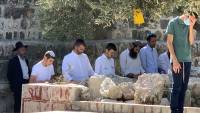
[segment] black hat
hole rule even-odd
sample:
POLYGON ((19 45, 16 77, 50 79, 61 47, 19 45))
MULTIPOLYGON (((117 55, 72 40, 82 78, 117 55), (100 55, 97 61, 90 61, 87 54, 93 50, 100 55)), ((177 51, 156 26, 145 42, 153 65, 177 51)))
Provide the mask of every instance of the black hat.
POLYGON ((15 51, 19 49, 20 48, 24 48, 22 47, 27 48, 28 46, 23 44, 23 43, 19 41, 15 44, 15 48, 12 50, 15 51))

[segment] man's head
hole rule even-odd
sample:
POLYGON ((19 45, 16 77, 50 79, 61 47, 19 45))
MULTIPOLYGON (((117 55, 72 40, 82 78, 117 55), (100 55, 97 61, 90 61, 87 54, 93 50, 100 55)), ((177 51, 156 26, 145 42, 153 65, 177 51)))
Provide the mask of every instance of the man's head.
POLYGON ((52 65, 55 59, 55 53, 52 51, 47 51, 44 56, 43 58, 43 62, 45 66, 47 66, 52 65))
POLYGON ((147 36, 147 40, 148 44, 151 48, 155 48, 157 40, 157 36, 154 34, 150 34, 147 36))
POLYGON ((140 48, 140 44, 142 44, 138 41, 132 43, 132 48, 130 49, 129 56, 134 59, 138 57, 137 56, 139 52, 140 48))
POLYGON ((23 43, 19 41, 19 43, 18 41, 15 45, 15 49, 14 47, 13 51, 16 51, 18 55, 22 57, 23 58, 24 58, 27 52, 27 48, 28 46, 23 44, 23 43))
POLYGON ((198 14, 196 12, 190 11, 185 11, 183 15, 182 14, 182 18, 184 22, 186 25, 190 25, 191 20, 192 21, 195 21, 195 23, 198 18, 198 14))
POLYGON ((79 39, 78 38, 75 42, 73 48, 75 53, 76 51, 77 54, 81 54, 84 53, 85 49, 86 49, 86 45, 84 41, 85 40, 79 39))
POLYGON ((116 45, 112 43, 108 43, 105 50, 105 55, 109 58, 113 58, 115 54, 115 53, 117 50, 116 46, 114 46, 116 45))

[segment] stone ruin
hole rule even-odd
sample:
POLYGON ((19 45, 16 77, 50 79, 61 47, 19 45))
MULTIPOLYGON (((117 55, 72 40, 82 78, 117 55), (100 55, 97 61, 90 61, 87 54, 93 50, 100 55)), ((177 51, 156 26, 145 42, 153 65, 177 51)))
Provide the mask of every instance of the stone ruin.
MULTIPOLYGON (((168 106, 170 101, 169 102, 171 89, 172 84, 169 75, 163 74, 144 74, 140 76, 139 76, 138 80, 134 82, 134 79, 126 78, 128 77, 123 77, 116 75, 111 77, 107 77, 103 75, 96 75, 91 77, 87 82, 85 86, 81 85, 82 87, 80 95, 82 101, 94 101, 107 102, 128 103, 142 104, 157 105, 163 105, 168 106)), ((188 84, 188 90, 186 91, 185 104, 187 106, 200 107, 200 78, 195 77, 191 77, 188 84)), ((66 83, 61 79, 63 79, 63 75, 59 77, 57 74, 56 78, 58 79, 53 78, 53 83, 66 83)))

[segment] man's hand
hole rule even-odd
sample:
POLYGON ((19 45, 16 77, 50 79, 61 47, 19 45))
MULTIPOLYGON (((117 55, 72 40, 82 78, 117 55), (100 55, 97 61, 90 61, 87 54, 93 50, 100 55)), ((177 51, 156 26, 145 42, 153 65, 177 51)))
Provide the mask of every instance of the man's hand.
POLYGON ((193 28, 197 20, 195 17, 191 17, 190 20, 190 28, 193 28))
POLYGON ((179 62, 178 61, 174 61, 176 62, 173 62, 173 70, 175 73, 179 73, 181 69, 181 66, 179 62))

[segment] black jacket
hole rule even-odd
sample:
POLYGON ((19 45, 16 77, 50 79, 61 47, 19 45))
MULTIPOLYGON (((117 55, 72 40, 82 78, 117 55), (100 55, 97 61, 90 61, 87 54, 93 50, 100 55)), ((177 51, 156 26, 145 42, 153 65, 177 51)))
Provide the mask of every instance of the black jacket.
MULTIPOLYGON (((17 56, 13 57, 13 58, 9 60, 8 64, 7 77, 10 84, 10 87, 13 92, 21 91, 22 87, 22 84, 27 83, 28 83, 29 80, 24 80, 23 78, 23 74, 20 62, 18 56, 17 56)), ((30 77, 30 73, 31 73, 29 66, 28 60, 26 58, 26 62, 28 67, 29 78, 30 77)))

